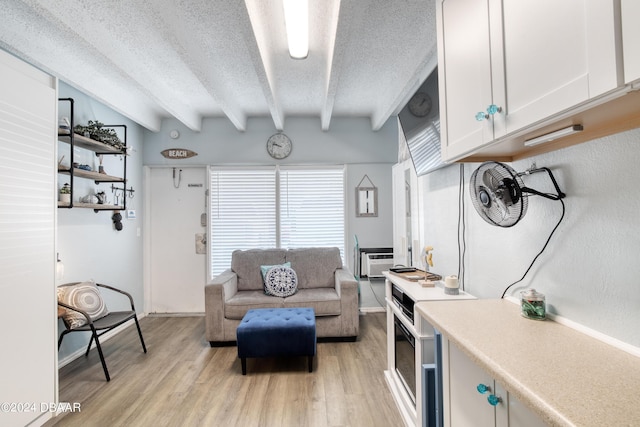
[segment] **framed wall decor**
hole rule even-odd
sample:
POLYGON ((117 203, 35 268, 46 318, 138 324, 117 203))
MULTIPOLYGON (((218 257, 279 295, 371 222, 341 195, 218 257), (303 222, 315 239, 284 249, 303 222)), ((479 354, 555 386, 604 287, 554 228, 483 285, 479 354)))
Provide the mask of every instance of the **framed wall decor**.
POLYGON ((378 217, 378 189, 366 174, 364 176, 356 188, 356 217, 378 217), (362 185, 366 178, 371 185, 367 186, 362 185))

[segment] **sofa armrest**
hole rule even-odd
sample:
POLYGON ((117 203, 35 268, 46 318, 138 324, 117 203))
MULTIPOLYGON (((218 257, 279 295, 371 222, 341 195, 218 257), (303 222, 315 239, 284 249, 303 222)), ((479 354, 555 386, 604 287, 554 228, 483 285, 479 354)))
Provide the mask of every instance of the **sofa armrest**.
POLYGON ((335 275, 335 279, 336 291, 341 298, 344 291, 350 292, 355 291, 357 295, 358 283, 351 272, 347 269, 341 268, 336 270, 335 275))
POLYGON ((352 273, 346 268, 336 269, 335 275, 336 291, 340 298, 341 303, 340 330, 340 336, 347 337, 352 337, 355 339, 359 333, 359 284, 352 273))
POLYGON ((205 323, 207 340, 211 342, 223 340, 224 334, 223 323, 225 302, 237 293, 237 275, 229 269, 220 274, 212 279, 211 283, 205 285, 205 323))
POLYGON ((228 300, 237 293, 237 275, 232 270, 228 269, 213 278, 210 283, 205 286, 205 296, 207 292, 222 292, 223 302, 228 300))

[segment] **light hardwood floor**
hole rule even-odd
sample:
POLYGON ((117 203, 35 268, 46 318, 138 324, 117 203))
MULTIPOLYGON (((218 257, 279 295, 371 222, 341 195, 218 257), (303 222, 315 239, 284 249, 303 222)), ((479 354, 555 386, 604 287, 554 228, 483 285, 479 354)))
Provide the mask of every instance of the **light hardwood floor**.
POLYGON ((236 347, 211 348, 204 338, 204 317, 146 317, 140 321, 149 353, 143 354, 135 329, 131 327, 104 343, 103 348, 112 380, 106 383, 95 349, 88 358, 81 357, 60 370, 60 402, 81 403, 81 412, 64 414, 47 422, 45 426, 274 426, 403 426, 402 421, 385 381, 386 348, 385 313, 368 313, 360 317, 360 335, 356 342, 318 342, 313 372, 308 374, 306 358, 247 359, 247 376, 242 375, 236 347))

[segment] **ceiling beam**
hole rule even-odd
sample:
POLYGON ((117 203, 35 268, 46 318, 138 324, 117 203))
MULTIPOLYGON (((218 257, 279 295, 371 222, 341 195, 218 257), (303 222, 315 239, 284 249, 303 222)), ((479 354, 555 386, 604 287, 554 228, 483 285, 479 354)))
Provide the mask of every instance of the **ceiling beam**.
POLYGON ((327 56, 326 84, 322 102, 321 117, 321 128, 324 132, 329 130, 340 75, 342 71, 343 58, 349 42, 351 24, 353 23, 355 11, 363 9, 355 7, 355 2, 348 1, 342 2, 338 0, 333 3, 333 8, 329 14, 330 19, 327 25, 326 48, 327 56))
POLYGON ((2 10, 5 17, 3 24, 3 37, 0 41, 0 46, 9 52, 93 97, 111 108, 152 131, 159 131, 161 124, 161 111, 129 80, 125 78, 121 70, 114 69, 112 63, 88 44, 82 43, 71 53, 67 49, 71 44, 77 42, 75 34, 47 10, 30 1, 31 6, 18 2, 5 3, 2 10), (101 78, 105 68, 109 68, 120 77, 117 82, 101 78), (37 31, 38 37, 34 39, 32 31, 37 31))
MULTIPOLYGON (((246 45, 259 81, 275 127, 279 131, 284 130, 284 115, 281 103, 279 102, 276 89, 276 84, 272 59, 272 52, 268 49, 272 45, 269 39, 272 33, 269 28, 272 23, 270 21, 275 7, 272 3, 276 3, 282 9, 281 2, 266 2, 259 0, 245 0, 246 11, 247 21, 246 25, 240 25, 244 32, 246 45)), ((281 21, 285 21, 282 17, 281 21)))
MULTIPOLYGON (((162 38, 190 72, 207 93, 211 100, 233 124, 238 131, 246 131, 247 118, 237 105, 224 96, 224 89, 226 82, 216 78, 216 65, 219 59, 216 55, 218 46, 212 46, 212 39, 216 38, 208 31, 213 27, 219 27, 228 22, 228 16, 222 15, 219 8, 212 7, 209 2, 192 4, 188 9, 178 3, 171 3, 159 9, 155 9, 148 11, 154 15, 152 19, 162 38), (190 31, 186 32, 180 29, 185 26, 189 27, 190 31), (191 19, 190 16, 198 16, 197 20, 191 19)), ((247 13, 238 3, 232 2, 230 9, 224 10, 233 16, 247 13)))

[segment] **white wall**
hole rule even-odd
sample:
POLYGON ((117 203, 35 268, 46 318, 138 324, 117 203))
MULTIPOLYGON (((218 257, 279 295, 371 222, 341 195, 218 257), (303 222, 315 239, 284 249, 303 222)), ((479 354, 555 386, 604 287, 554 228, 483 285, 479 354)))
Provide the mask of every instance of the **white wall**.
MULTIPOLYGON (((365 118, 344 119, 334 118, 329 131, 322 132, 319 118, 287 118, 285 133, 293 140, 293 150, 289 157, 276 163, 294 165, 315 164, 319 165, 338 164, 347 164, 347 244, 345 254, 346 262, 352 270, 354 234, 358 235, 361 247, 392 247, 391 176, 391 168, 397 157, 397 124, 395 118, 391 119, 377 132, 372 132, 370 121, 365 118), (366 173, 378 188, 379 216, 371 218, 355 218, 355 188, 366 173)), ((277 162, 267 155, 266 144, 268 137, 276 132, 269 118, 250 118, 246 132, 238 132, 227 119, 211 118, 203 121, 202 132, 190 131, 175 120, 164 120, 160 133, 145 132, 144 164, 151 167, 220 164, 257 165, 271 165, 277 162), (187 148, 198 153, 197 157, 181 160, 168 160, 159 153, 166 148, 187 148), (170 139, 169 132, 174 129, 181 133, 177 140, 170 139)))
MULTIPOLYGON (((143 312, 142 237, 137 234, 142 232, 143 203, 142 170, 142 146, 143 132, 140 126, 97 101, 61 82, 59 88, 59 98, 72 97, 75 101, 75 124, 86 124, 88 120, 97 120, 105 124, 127 124, 127 144, 134 148, 127 160, 127 188, 135 188, 134 198, 127 201, 127 209, 136 209, 137 219, 126 219, 123 211, 123 231, 116 231, 111 220, 112 211, 104 211, 96 213, 90 209, 75 208, 69 209, 58 209, 58 250, 65 267, 64 283, 93 279, 100 283, 111 284, 132 294, 138 313, 143 312)), ((86 346, 89 336, 77 333, 65 337, 59 355, 60 362, 64 363, 67 356, 86 346)), ((112 200, 111 184, 103 184, 96 186, 92 181, 76 179, 78 195, 82 195, 98 187, 106 192, 108 198, 112 200)), ((121 176, 121 163, 120 156, 104 156, 105 173, 121 176)), ((110 310, 127 309, 128 299, 107 292, 106 302, 110 310)), ((78 149, 80 162, 97 162, 94 154, 78 149)), ((68 115, 61 102, 60 116, 68 115)), ((59 331, 65 328, 60 320, 59 331)), ((60 183, 64 181, 65 177, 59 176, 60 183)), ((64 148, 60 146, 60 153, 64 152, 64 148)))
MULTIPOLYGON (((640 265, 636 259, 640 248, 640 148, 640 128, 513 163, 517 171, 525 170, 534 162, 540 167, 550 167, 562 190, 567 194, 565 218, 545 251, 522 283, 511 288, 507 295, 519 295, 517 291, 532 287, 545 294, 549 312, 555 313, 632 345, 640 347, 640 292, 638 284, 640 265)), ((521 222, 510 228, 501 228, 489 225, 481 219, 471 204, 468 189, 469 178, 479 164, 465 164, 464 169, 467 236, 466 290, 481 298, 500 298, 504 288, 521 277, 561 216, 561 203, 537 197, 529 198, 529 211, 521 222)), ((444 275, 457 274, 457 221, 459 166, 453 165, 420 178, 421 214, 424 227, 423 238, 425 243, 434 246, 435 271, 444 275)), ((546 191, 554 189, 544 174, 524 178, 526 185, 546 191)))

